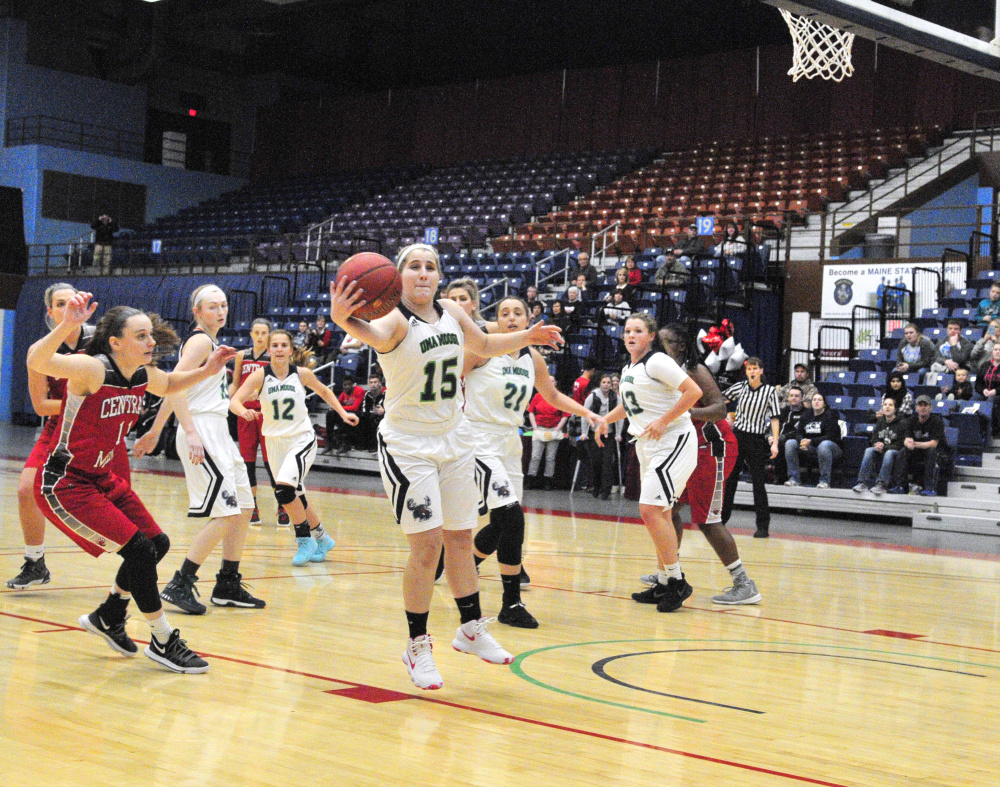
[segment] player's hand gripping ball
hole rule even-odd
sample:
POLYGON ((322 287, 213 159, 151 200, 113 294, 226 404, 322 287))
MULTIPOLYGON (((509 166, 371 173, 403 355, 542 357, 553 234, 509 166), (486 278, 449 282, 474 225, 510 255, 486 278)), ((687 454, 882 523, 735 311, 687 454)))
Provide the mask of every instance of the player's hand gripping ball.
POLYGON ((361 298, 365 304, 352 315, 367 322, 386 315, 399 303, 402 291, 402 278, 392 261, 380 254, 369 252, 363 252, 354 255, 344 261, 337 272, 337 282, 344 281, 345 286, 353 281, 357 283, 355 288, 364 290, 361 298))

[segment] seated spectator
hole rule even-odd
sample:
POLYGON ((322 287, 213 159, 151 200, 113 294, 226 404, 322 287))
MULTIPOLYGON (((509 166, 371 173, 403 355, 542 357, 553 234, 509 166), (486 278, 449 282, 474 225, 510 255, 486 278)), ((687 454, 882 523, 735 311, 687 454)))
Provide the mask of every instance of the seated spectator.
POLYGON ((947 324, 947 335, 937 344, 937 358, 931 367, 932 371, 953 373, 959 366, 968 364, 973 348, 973 343, 961 335, 961 322, 956 319, 948 319, 947 324))
POLYGON ((721 256, 726 257, 744 254, 747 250, 747 244, 743 236, 739 234, 739 230, 738 225, 734 222, 728 222, 726 225, 723 238, 719 245, 715 247, 714 252, 715 256, 721 256))
POLYGON ((583 313, 583 302, 580 296, 580 292, 576 286, 571 286, 567 289, 565 297, 562 301, 563 312, 568 315, 572 326, 571 332, 575 332, 582 323, 583 313))
POLYGON ((632 305, 635 301, 636 288, 628 282, 628 273, 625 268, 621 267, 615 270, 615 289, 606 296, 606 300, 612 301, 613 297, 616 292, 621 292, 623 297, 623 301, 632 305))
POLYGON ((882 409, 870 438, 870 446, 866 449, 858 477, 858 482, 852 490, 859 494, 869 488, 877 496, 900 486, 903 463, 900 459, 900 454, 904 449, 904 442, 907 426, 907 419, 897 416, 895 402, 891 397, 883 400, 882 409), (875 481, 876 471, 878 475, 875 481))
POLYGON ((779 402, 783 405, 785 404, 788 391, 793 387, 799 388, 801 393, 803 406, 808 409, 811 405, 812 397, 818 390, 809 377, 807 365, 799 363, 794 366, 793 373, 793 379, 788 383, 782 386, 777 387, 777 391, 779 402))
POLYGON ((535 301, 530 308, 530 317, 529 322, 532 324, 542 321, 546 318, 545 308, 541 301, 535 301))
MULTIPOLYGON (((327 440, 323 453, 328 454, 335 450, 340 453, 356 447, 357 429, 343 421, 335 411, 329 410, 326 415, 327 440)), ((357 385, 352 375, 346 374, 343 379, 342 391, 338 397, 338 401, 347 412, 359 415, 365 394, 364 389, 357 385)))
MULTIPOLYGON (((941 416, 931 412, 932 401, 928 396, 922 395, 916 398, 916 416, 908 419, 904 448, 901 457, 903 464, 900 476, 904 485, 908 476, 912 483, 909 493, 935 496, 938 479, 938 462, 941 457, 950 454, 946 439, 944 422, 941 416)), ((906 493, 906 486, 891 490, 898 493, 906 493)))
POLYGON ((324 364, 330 361, 332 339, 332 333, 327 323, 326 318, 322 315, 318 315, 316 319, 315 327, 311 334, 309 347, 317 358, 318 364, 324 364))
POLYGON ((685 259, 689 260, 693 257, 705 253, 706 249, 703 238, 697 234, 697 224, 691 223, 686 229, 685 235, 677 245, 672 250, 674 256, 682 261, 685 259))
POLYGON ((571 314, 566 312, 562 301, 557 300, 552 302, 551 309, 551 313, 548 319, 550 323, 560 328, 564 337, 568 334, 576 331, 576 322, 571 314))
POLYGON ((360 341, 356 339, 349 334, 346 334, 340 346, 339 351, 341 355, 360 352, 365 345, 360 341))
POLYGON ((581 274, 585 276, 589 286, 596 286, 598 273, 594 267, 590 265, 590 254, 582 250, 577 257, 577 268, 571 273, 571 277, 574 281, 581 274))
POLYGON ((1000 282, 993 281, 989 289, 988 297, 980 301, 972 319, 977 323, 981 325, 985 325, 991 322, 995 318, 1000 317, 1000 282))
POLYGON ((896 362, 895 371, 906 373, 926 372, 937 357, 937 350, 932 341, 928 338, 921 335, 918 327, 912 323, 908 323, 904 329, 904 337, 896 351, 896 362))
POLYGON ((613 295, 613 300, 605 304, 601 310, 601 316, 604 324, 619 325, 623 325, 632 312, 632 308, 628 303, 623 300, 623 296, 621 291, 616 291, 613 295))
POLYGON ((369 387, 363 398, 359 415, 360 421, 358 427, 358 445, 359 449, 374 453, 377 448, 377 429, 384 416, 384 409, 385 387, 381 375, 373 372, 369 378, 369 387))
POLYGON ((653 277, 654 284, 661 288, 682 287, 686 285, 689 275, 684 263, 672 253, 660 255, 656 258, 657 268, 653 277))
POLYGON ((596 358, 592 356, 588 356, 583 363, 583 368, 581 374, 574 382, 571 395, 572 399, 582 405, 585 401, 594 383, 594 377, 596 373, 597 365, 596 358))
POLYGON ((789 479, 785 482, 785 486, 800 486, 800 455, 817 456, 819 468, 819 481, 816 489, 825 489, 830 487, 833 463, 842 457, 841 442, 842 438, 840 425, 836 413, 827 409, 825 397, 818 392, 812 396, 812 411, 801 418, 796 431, 796 438, 787 440, 784 447, 789 479))
POLYGON ((935 398, 962 401, 968 401, 972 399, 975 392, 974 385, 969 379, 969 370, 964 366, 959 366, 954 373, 954 384, 951 386, 946 385, 941 387, 941 393, 935 398))
POLYGON ((882 399, 883 404, 888 399, 893 400, 896 406, 896 413, 900 416, 910 416, 913 412, 913 397, 906 385, 902 372, 893 372, 889 375, 886 387, 883 392, 882 399))
POLYGON ((993 345, 991 357, 979 370, 975 384, 975 390, 986 401, 993 403, 993 411, 991 429, 992 437, 1000 436, 1000 404, 998 400, 997 393, 1000 388, 1000 342, 993 345))
POLYGON ((298 324, 298 330, 293 339, 293 347, 301 349, 309 349, 311 338, 311 333, 308 322, 305 320, 300 320, 298 324))
MULTIPOLYGON (((581 440, 586 446, 593 474, 592 495, 608 501, 612 486, 617 486, 617 476, 615 464, 617 444, 615 440, 618 424, 611 424, 608 433, 603 441, 603 445, 599 446, 591 433, 589 422, 581 418, 581 440)), ((612 389, 611 374, 602 374, 598 386, 592 390, 585 401, 584 407, 601 416, 605 416, 618 406, 618 397, 612 389)))
MULTIPOLYGON (((786 386, 786 404, 781 409, 778 416, 779 426, 779 445, 784 446, 787 441, 799 439, 797 431, 800 420, 811 411, 803 404, 803 390, 793 383, 786 386)), ((779 452, 778 456, 774 459, 776 480, 782 481, 787 480, 787 468, 783 452, 779 452)))
MULTIPOLYGON (((529 404, 527 410, 532 429, 532 446, 528 472, 525 482, 525 488, 531 489, 538 488, 553 489, 556 456, 562 440, 566 436, 564 430, 569 415, 548 403, 541 394, 536 392, 529 404), (537 478, 538 471, 544 457, 545 463, 542 480, 537 478)), ((554 387, 556 381, 554 377, 549 377, 554 387)))
POLYGON ((596 288, 589 287, 587 283, 586 278, 582 273, 576 277, 575 286, 579 292, 580 300, 585 301, 595 300, 598 294, 596 288))
POLYGON ((633 257, 630 255, 626 257, 624 267, 628 277, 628 283, 637 288, 643 281, 643 274, 633 257))
POLYGON ((537 287, 533 285, 529 285, 526 289, 525 294, 525 300, 529 314, 536 303, 540 303, 538 296, 538 291, 537 287))
POLYGON ((992 346, 1000 340, 1000 319, 995 319, 990 321, 989 325, 983 337, 976 342, 971 353, 969 364, 970 369, 978 369, 985 361, 989 359, 992 352, 992 346))

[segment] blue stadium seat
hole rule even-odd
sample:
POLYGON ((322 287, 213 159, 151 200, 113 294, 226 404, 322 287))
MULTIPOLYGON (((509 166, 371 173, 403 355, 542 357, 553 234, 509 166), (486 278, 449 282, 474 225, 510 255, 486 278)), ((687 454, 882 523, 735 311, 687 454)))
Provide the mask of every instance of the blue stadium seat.
POLYGON ((922 329, 922 335, 930 339, 936 343, 945 337, 947 333, 945 328, 938 326, 928 327, 922 329))
POLYGON ((937 322, 945 320, 950 316, 948 308, 926 308, 922 310, 921 319, 933 322, 937 322))
POLYGON ((932 408, 932 412, 936 413, 942 416, 948 416, 954 409, 955 402, 947 400, 937 400, 933 402, 932 408))
POLYGON ((850 396, 831 396, 827 398, 827 405, 830 409, 837 410, 849 409, 852 408, 853 400, 850 396))
POLYGON ((872 424, 874 421, 874 414, 869 410, 856 407, 842 410, 841 415, 850 427, 855 427, 862 424, 872 424))
POLYGON ((961 336, 962 336, 970 341, 975 342, 982 338, 985 329, 981 327, 971 327, 965 328, 961 331, 961 336))
POLYGON ((852 433, 855 435, 871 435, 875 427, 875 423, 859 423, 855 424, 852 433))
POLYGON ((970 322, 973 320, 975 313, 975 309, 967 307, 953 308, 950 317, 970 322))
POLYGON ((819 381, 815 383, 818 392, 822 394, 827 398, 841 396, 844 394, 844 387, 840 382, 823 381, 819 381))
POLYGON ((835 372, 831 372, 826 374, 824 378, 826 382, 836 382, 844 385, 855 382, 855 373, 848 371, 839 371, 835 372))
POLYGON ((873 397, 862 397, 855 399, 854 405, 855 409, 864 409, 870 412, 876 412, 881 409, 881 396, 873 397))

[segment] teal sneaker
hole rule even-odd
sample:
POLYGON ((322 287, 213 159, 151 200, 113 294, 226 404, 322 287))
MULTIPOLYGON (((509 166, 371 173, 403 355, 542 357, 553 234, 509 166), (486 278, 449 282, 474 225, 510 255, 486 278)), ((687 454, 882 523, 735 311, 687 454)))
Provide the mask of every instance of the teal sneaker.
POLYGON ((328 534, 324 534, 322 538, 314 540, 316 544, 316 548, 313 554, 309 557, 309 561, 315 563, 324 562, 327 554, 335 545, 335 541, 328 534))
POLYGON ((318 549, 318 545, 315 539, 309 536, 297 537, 298 545, 298 549, 295 555, 292 559, 292 566, 303 566, 307 564, 318 549))

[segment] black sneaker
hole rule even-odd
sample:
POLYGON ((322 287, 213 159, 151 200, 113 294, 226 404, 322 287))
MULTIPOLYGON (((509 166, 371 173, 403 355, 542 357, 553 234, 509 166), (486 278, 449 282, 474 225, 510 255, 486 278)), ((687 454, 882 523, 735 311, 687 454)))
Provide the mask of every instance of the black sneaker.
POLYGON ((640 592, 633 593, 632 598, 639 603, 650 604, 658 604, 663 597, 668 593, 668 586, 661 583, 657 582, 645 590, 640 592))
POLYGON ((759 526, 752 536, 755 538, 760 538, 764 539, 769 538, 769 528, 760 528, 759 526))
POLYGON ((521 586, 529 586, 531 583, 530 577, 527 573, 522 565, 519 576, 519 582, 521 586))
POLYGON ((78 620, 79 624, 87 631, 103 638, 113 650, 123 655, 131 657, 137 654, 138 648, 125 631, 125 617, 119 621, 110 623, 104 618, 102 607, 87 615, 81 616, 78 620))
POLYGON ((221 572, 217 575, 217 581, 210 600, 214 605, 261 609, 266 606, 266 602, 253 596, 246 590, 246 586, 242 582, 242 577, 241 573, 225 574, 221 572))
POLYGON ((502 624, 520 628, 531 629, 535 629, 539 627, 539 623, 527 610, 523 603, 519 603, 509 606, 505 606, 500 612, 497 619, 502 624))
POLYGON ((290 519, 288 514, 283 507, 279 507, 277 514, 277 527, 288 527, 290 524, 290 519))
POLYGON ((161 593, 160 598, 187 613, 195 615, 200 615, 206 613, 207 607, 198 601, 194 596, 200 596, 195 584, 198 578, 194 575, 184 575, 178 570, 171 581, 167 584, 161 593))
POLYGON ((259 509, 255 506, 253 510, 249 524, 255 527, 260 527, 262 523, 259 513, 259 509))
POLYGON ((44 560, 44 555, 36 560, 27 559, 26 557, 19 574, 14 578, 6 582, 7 587, 19 590, 34 585, 46 584, 50 582, 51 578, 49 570, 46 567, 44 560))
POLYGON ((671 612, 680 608, 685 600, 692 595, 693 589, 682 575, 682 579, 669 578, 666 587, 667 593, 662 596, 658 602, 657 607, 658 612, 671 612))
POLYGON ((175 672, 191 674, 198 674, 206 672, 209 667, 208 663, 187 647, 186 642, 180 639, 179 630, 174 629, 166 643, 161 645, 153 635, 150 643, 144 650, 144 654, 150 659, 175 672))

